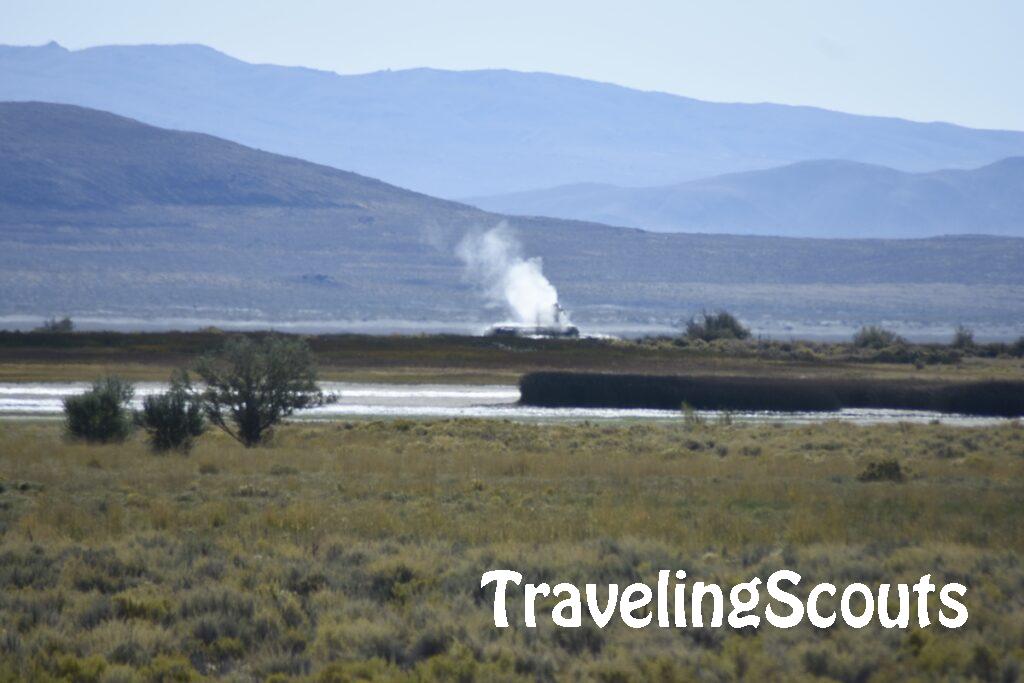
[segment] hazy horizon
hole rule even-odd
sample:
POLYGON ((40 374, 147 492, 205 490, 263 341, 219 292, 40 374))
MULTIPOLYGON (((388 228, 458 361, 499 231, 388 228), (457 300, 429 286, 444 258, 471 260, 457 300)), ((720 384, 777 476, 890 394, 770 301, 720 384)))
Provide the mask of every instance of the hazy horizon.
POLYGON ((6 8, 0 43, 37 46, 54 41, 72 50, 105 45, 202 44, 246 62, 310 68, 344 74, 425 68, 459 71, 491 69, 552 73, 715 102, 768 102, 925 122, 940 121, 977 128, 1024 130, 1024 92, 1015 86, 1015 67, 1024 57, 1014 26, 1024 25, 1024 6, 1000 2, 976 4, 909 2, 896 5, 874 1, 845 6, 801 1, 769 6, 743 1, 691 4, 648 2, 626 14, 614 3, 568 2, 542 9, 532 0, 498 12, 493 6, 448 0, 420 7, 391 2, 306 3, 283 12, 270 3, 153 2, 144 4, 113 0, 83 6, 70 0, 14 1, 6 8))
POLYGON ((552 71, 538 70, 529 71, 504 67, 467 68, 459 69, 434 67, 425 65, 400 68, 386 68, 357 72, 342 72, 329 69, 323 69, 296 64, 279 64, 247 60, 213 46, 201 43, 179 42, 157 43, 118 43, 100 44, 74 48, 55 40, 34 44, 22 44, 0 43, 0 47, 29 48, 42 48, 55 45, 70 52, 80 52, 95 49, 122 47, 198 47, 212 50, 229 58, 256 66, 267 66, 306 69, 342 76, 357 76, 373 74, 423 70, 460 73, 505 72, 528 74, 539 74, 583 80, 642 92, 664 94, 718 104, 770 104, 801 108, 819 109, 836 113, 898 119, 919 123, 929 123, 948 124, 981 130, 1024 132, 1024 122, 1017 128, 978 126, 938 119, 919 119, 887 114, 874 114, 841 110, 814 104, 803 104, 772 101, 732 100, 715 100, 695 97, 687 94, 635 87, 627 84, 590 78, 552 71))

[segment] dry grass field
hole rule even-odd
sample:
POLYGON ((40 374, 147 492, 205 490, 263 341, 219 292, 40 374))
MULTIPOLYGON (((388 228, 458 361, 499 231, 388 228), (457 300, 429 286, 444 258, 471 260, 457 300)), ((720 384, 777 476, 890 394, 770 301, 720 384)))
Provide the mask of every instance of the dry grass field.
MULTIPOLYGON (((415 383, 514 383, 525 373, 545 370, 653 374, 900 378, 956 380, 1024 379, 1024 343, 980 345, 963 351, 939 344, 922 345, 906 344, 877 349, 859 349, 850 344, 751 340, 723 340, 711 343, 662 338, 633 340, 599 339, 566 340, 498 338, 446 335, 382 336, 339 334, 306 337, 316 357, 322 380, 415 383)), ((87 381, 113 372, 132 380, 166 380, 174 368, 192 365, 201 354, 219 348, 232 334, 215 331, 151 333, 113 333, 95 332, 64 334, 0 332, 0 381, 87 381)))
POLYGON ((161 681, 223 678, 227 680, 598 680, 602 681, 747 680, 1019 680, 1024 656, 1024 428, 1017 422, 976 430, 933 425, 858 426, 841 424, 802 426, 703 424, 693 419, 673 424, 616 423, 543 425, 492 421, 373 421, 287 424, 266 447, 246 451, 219 432, 204 435, 191 455, 153 456, 138 435, 121 445, 92 446, 68 442, 56 421, 0 421, 0 680, 161 681), (802 574, 801 590, 820 581, 911 582, 928 572, 938 584, 956 580, 968 585, 969 622, 960 630, 837 627, 821 632, 805 622, 795 629, 628 629, 616 620, 606 628, 556 629, 542 613, 538 629, 492 627, 490 597, 477 587, 487 568, 514 568, 534 582, 653 582, 658 569, 686 569, 691 578, 728 585, 786 567, 802 574), (902 483, 857 480, 871 462, 897 459, 906 477, 902 483))

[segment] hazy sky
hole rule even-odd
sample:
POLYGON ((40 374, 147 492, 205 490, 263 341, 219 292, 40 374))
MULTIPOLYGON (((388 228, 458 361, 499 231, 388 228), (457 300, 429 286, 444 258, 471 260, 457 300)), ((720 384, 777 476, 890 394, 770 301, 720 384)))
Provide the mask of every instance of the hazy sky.
POLYGON ((55 40, 69 48, 112 44, 200 42, 247 61, 306 66, 346 73, 425 66, 449 69, 503 68, 561 73, 710 100, 807 104, 856 113, 893 115, 919 120, 944 120, 979 127, 1024 129, 1024 1, 1018 0, 647 0, 611 2, 600 0, 306 0, 0 0, 0 44, 37 44, 55 40))

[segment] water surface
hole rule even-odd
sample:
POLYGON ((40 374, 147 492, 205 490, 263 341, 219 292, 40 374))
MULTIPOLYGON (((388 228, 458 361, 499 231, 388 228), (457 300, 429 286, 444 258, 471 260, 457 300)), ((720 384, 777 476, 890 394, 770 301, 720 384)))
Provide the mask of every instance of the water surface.
MULTIPOLYGON (((450 418, 465 417, 541 421, 619 420, 642 420, 671 421, 684 419, 679 411, 644 409, 580 408, 545 408, 519 405, 519 389, 514 385, 379 384, 371 383, 321 382, 322 390, 336 399, 332 404, 297 412, 295 418, 322 420, 362 417, 387 418, 450 418)), ((947 425, 978 426, 1002 423, 1005 419, 942 414, 922 411, 874 409, 846 409, 841 411, 824 413, 818 412, 729 412, 729 418, 739 422, 817 423, 830 420, 862 424, 939 421, 947 425)), ((84 382, 33 383, 0 383, 0 416, 17 417, 57 418, 62 414, 62 398, 87 391, 89 384, 84 382)), ((139 406, 144 396, 166 390, 166 383, 141 382, 136 384, 135 406, 139 406)), ((724 411, 697 411, 698 416, 711 421, 723 419, 724 411)))

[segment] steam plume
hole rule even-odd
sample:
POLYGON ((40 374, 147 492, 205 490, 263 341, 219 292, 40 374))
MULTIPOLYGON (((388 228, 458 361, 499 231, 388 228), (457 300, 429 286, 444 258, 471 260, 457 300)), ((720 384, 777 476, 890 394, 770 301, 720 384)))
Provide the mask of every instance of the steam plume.
POLYGON ((555 311, 558 298, 557 290, 542 273, 542 261, 539 257, 525 258, 521 255, 521 247, 506 225, 503 223, 487 232, 469 235, 461 241, 456 250, 458 256, 466 265, 469 276, 484 285, 487 298, 493 303, 505 307, 516 323, 550 326, 557 323, 555 311))

